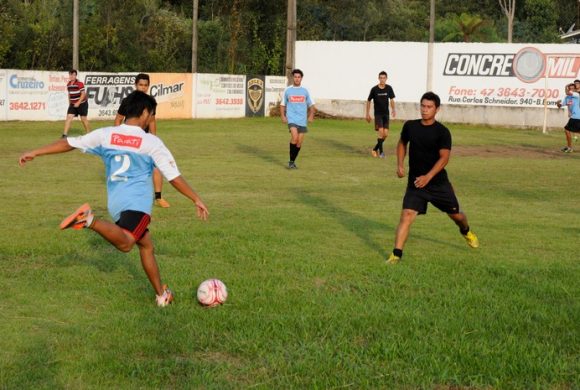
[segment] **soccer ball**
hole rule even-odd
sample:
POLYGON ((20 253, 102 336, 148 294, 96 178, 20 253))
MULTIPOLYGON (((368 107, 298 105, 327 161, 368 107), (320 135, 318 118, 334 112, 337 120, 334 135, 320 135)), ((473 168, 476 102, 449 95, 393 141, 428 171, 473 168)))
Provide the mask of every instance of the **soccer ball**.
POLYGON ((227 298, 228 294, 227 289, 224 283, 218 279, 209 279, 202 282, 199 286, 197 292, 197 298, 200 303, 205 306, 210 307, 216 306, 225 302, 227 298))

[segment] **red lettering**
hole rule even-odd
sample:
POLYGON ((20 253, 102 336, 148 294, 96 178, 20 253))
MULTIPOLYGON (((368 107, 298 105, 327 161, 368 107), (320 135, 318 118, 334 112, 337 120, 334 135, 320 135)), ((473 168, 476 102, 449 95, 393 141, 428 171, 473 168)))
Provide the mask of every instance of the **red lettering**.
POLYGON ((113 145, 129 147, 138 149, 141 145, 142 141, 142 137, 131 136, 114 133, 111 136, 111 144, 113 145))
POLYGON ((306 99, 306 97, 304 96, 300 96, 292 95, 294 96, 289 96, 289 102, 294 103, 304 103, 306 99))

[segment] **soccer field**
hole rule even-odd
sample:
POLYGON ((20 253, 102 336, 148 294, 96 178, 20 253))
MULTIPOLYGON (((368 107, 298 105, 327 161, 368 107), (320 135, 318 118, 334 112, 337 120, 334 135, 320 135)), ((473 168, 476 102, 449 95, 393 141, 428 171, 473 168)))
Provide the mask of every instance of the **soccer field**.
MULTIPOLYGON (((163 280, 176 292, 176 303, 162 310, 154 305, 154 293, 140 265, 137 249, 127 255, 117 251, 92 231, 58 230, 61 219, 87 201, 100 217, 107 217, 104 172, 100 159, 74 151, 67 154, 41 157, 20 169, 16 162, 21 152, 59 138, 63 123, 0 122, 2 177, 0 219, 0 283, 3 287, 0 315, 0 389, 17 388, 203 388, 310 389, 314 388, 541 389, 576 389, 580 384, 580 203, 579 199, 580 153, 562 154, 563 130, 543 135, 540 131, 450 125, 454 143, 448 172, 461 204, 482 244, 477 250, 469 248, 449 218, 431 206, 413 225, 402 263, 386 267, 385 259, 392 247, 407 178, 397 179, 394 149, 402 123, 396 121, 385 144, 388 155, 384 160, 369 157, 376 137, 370 125, 362 121, 321 120, 311 124, 295 170, 286 169, 289 136, 279 119, 159 121, 159 134, 174 155, 182 174, 205 200, 211 214, 208 223, 197 220, 194 206, 165 182, 164 195, 172 208, 154 210, 151 229, 163 280), (208 309, 198 306, 195 295, 198 284, 211 276, 225 281, 230 295, 224 306, 208 309)), ((71 135, 80 134, 81 124, 75 120, 71 135)), ((111 124, 92 122, 94 128, 111 124)))

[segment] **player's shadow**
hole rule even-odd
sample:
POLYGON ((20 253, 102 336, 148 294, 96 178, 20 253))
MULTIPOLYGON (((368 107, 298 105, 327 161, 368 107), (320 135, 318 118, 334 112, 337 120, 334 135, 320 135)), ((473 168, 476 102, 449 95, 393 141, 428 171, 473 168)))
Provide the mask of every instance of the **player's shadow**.
POLYGON ((324 214, 333 218, 345 228, 359 238, 367 247, 383 256, 386 254, 386 242, 378 242, 373 238, 378 231, 383 233, 392 232, 394 228, 393 226, 364 217, 356 214, 332 204, 327 200, 319 196, 313 195, 303 191, 298 191, 296 195, 300 202, 311 207, 316 211, 324 214))
POLYGON ((238 150, 243 153, 248 155, 257 157, 266 162, 271 164, 280 165, 284 165, 286 162, 282 159, 273 155, 266 151, 262 149, 258 148, 254 146, 242 144, 236 144, 238 150))
POLYGON ((320 143, 326 146, 339 151, 343 153, 348 154, 360 155, 365 156, 369 154, 370 148, 366 147, 356 147, 352 145, 340 142, 334 139, 320 138, 312 138, 315 143, 320 143))

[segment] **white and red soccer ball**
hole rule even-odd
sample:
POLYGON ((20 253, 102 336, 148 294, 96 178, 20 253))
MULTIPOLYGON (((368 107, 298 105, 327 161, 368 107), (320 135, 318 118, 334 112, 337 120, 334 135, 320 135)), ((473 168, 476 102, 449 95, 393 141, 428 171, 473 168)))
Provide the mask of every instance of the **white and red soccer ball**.
POLYGON ((202 282, 199 286, 197 290, 197 298, 200 304, 205 306, 210 307, 216 306, 222 304, 227 300, 228 294, 227 289, 224 283, 218 279, 209 279, 202 282))

